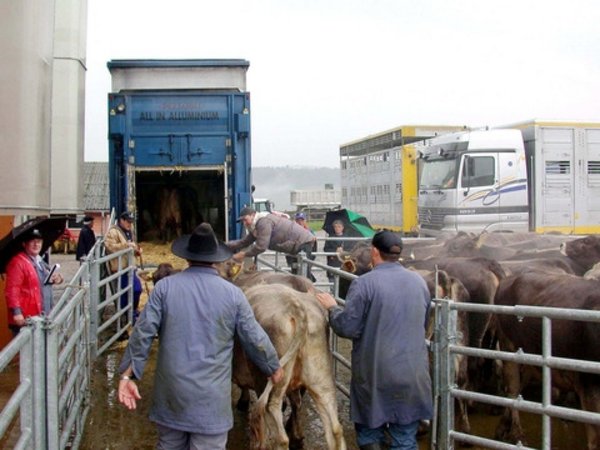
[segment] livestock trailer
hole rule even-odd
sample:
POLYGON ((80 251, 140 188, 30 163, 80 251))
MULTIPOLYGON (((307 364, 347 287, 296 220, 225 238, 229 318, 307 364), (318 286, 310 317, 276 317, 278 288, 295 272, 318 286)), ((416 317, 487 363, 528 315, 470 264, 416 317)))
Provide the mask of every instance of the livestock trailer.
POLYGON ((118 213, 127 210, 135 213, 137 234, 139 240, 170 240, 183 233, 189 233, 202 221, 209 222, 222 240, 240 238, 242 227, 236 220, 243 206, 251 204, 251 170, 250 95, 246 90, 245 75, 249 65, 249 61, 227 59, 223 60, 111 60, 108 64, 112 80, 112 92, 108 95, 110 204, 118 213))

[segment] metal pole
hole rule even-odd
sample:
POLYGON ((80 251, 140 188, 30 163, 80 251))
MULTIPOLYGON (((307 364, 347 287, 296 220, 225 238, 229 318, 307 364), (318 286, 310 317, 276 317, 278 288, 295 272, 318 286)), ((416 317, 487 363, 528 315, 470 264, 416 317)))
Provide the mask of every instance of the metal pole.
MULTIPOLYGON (((545 360, 551 356, 552 340, 551 341, 552 324, 551 319, 547 317, 543 317, 542 320, 543 327, 542 332, 542 355, 545 360)), ((549 366, 544 364, 542 368, 542 379, 543 383, 542 390, 542 405, 544 408, 551 405, 551 395, 552 385, 551 370, 549 366)), ((550 450, 551 446, 551 418, 546 413, 542 417, 542 450, 550 450)))
POLYGON ((59 430, 60 421, 59 412, 59 388, 58 384, 59 370, 58 355, 59 351, 58 338, 59 331, 57 327, 49 326, 50 324, 44 321, 42 326, 46 341, 46 398, 45 398, 47 409, 46 413, 47 441, 47 450, 59 450, 60 437, 59 430))
MULTIPOLYGON (((46 354, 47 356, 45 331, 43 326, 45 319, 41 317, 34 317, 30 319, 32 333, 33 355, 32 361, 33 381, 33 422, 35 449, 49 449, 48 440, 48 427, 47 416, 48 412, 47 395, 47 381, 46 377, 47 367, 46 354)), ((32 363, 21 360, 21 364, 27 365, 32 363)))
POLYGON ((133 249, 127 255, 128 261, 128 265, 129 269, 128 276, 129 283, 128 284, 128 290, 127 294, 129 310, 127 315, 129 324, 133 324, 133 294, 134 288, 133 279, 135 271, 135 259, 133 249))
POLYGON ((89 280, 88 299, 89 297, 89 317, 90 323, 88 340, 89 340, 91 359, 95 360, 97 356, 98 346, 98 336, 97 336, 100 318, 99 317, 100 312, 98 311, 99 297, 100 293, 98 288, 100 277, 100 263, 96 262, 100 255, 100 246, 96 244, 94 254, 91 259, 86 260, 85 264, 88 265, 88 270, 85 278, 89 280))

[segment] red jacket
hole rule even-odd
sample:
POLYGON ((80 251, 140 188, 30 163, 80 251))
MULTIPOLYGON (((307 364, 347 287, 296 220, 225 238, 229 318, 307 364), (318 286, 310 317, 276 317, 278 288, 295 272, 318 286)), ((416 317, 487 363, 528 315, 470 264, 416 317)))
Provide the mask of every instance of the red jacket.
POLYGON ((12 308, 21 308, 22 313, 25 318, 42 314, 42 294, 40 286, 39 278, 30 258, 24 252, 20 252, 9 261, 6 270, 6 277, 5 296, 8 308, 8 323, 14 325, 12 308))

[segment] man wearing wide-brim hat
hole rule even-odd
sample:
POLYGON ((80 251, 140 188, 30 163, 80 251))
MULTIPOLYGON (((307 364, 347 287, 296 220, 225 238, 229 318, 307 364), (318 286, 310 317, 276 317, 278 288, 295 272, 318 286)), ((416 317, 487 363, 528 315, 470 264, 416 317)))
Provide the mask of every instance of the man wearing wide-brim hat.
POLYGON ((120 366, 121 378, 118 391, 119 401, 130 409, 136 409, 136 401, 141 398, 134 380, 141 378, 155 334, 159 336, 159 350, 156 368, 152 407, 149 418, 157 424, 159 435, 158 448, 198 448, 225 449, 228 431, 233 425, 231 394, 232 359, 234 336, 238 337, 248 357, 276 384, 284 376, 276 352, 268 336, 258 323, 248 302, 239 288, 220 277, 214 264, 230 259, 233 254, 226 245, 218 241, 210 225, 205 223, 197 227, 191 235, 185 235, 172 242, 172 253, 188 261, 189 267, 184 271, 160 280, 156 285, 134 328, 120 366), (186 442, 185 446, 174 444, 186 442))

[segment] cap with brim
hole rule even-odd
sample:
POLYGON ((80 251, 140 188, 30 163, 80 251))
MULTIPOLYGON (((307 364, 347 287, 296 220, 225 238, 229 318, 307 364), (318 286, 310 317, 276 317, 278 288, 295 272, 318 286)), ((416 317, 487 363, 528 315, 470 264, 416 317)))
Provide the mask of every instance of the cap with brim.
POLYGON ((35 228, 30 230, 23 234, 22 240, 25 242, 35 239, 43 239, 43 236, 39 229, 35 228))
POLYGON ((295 214, 295 219, 300 219, 305 220, 306 218, 305 214, 301 212, 299 212, 295 214))
POLYGON ((197 262, 205 262, 210 263, 226 261, 233 256, 233 251, 223 243, 218 240, 211 226, 207 223, 203 223, 196 228, 192 234, 183 235, 174 241, 171 248, 173 254, 190 261, 197 262))
POLYGON ((253 208, 249 207, 244 207, 240 212, 240 214, 238 218, 237 217, 237 222, 238 222, 242 221, 245 216, 254 214, 256 212, 253 208))
POLYGON ((372 245, 380 251, 384 253, 395 255, 400 255, 403 247, 402 240, 399 236, 392 232, 388 230, 384 230, 376 233, 373 237, 372 241, 372 245))
POLYGON ((85 216, 82 220, 83 223, 90 223, 94 220, 93 217, 89 216, 85 216))
POLYGON ((118 217, 121 219, 125 220, 129 222, 133 222, 134 220, 133 216, 128 212, 124 212, 118 217))

